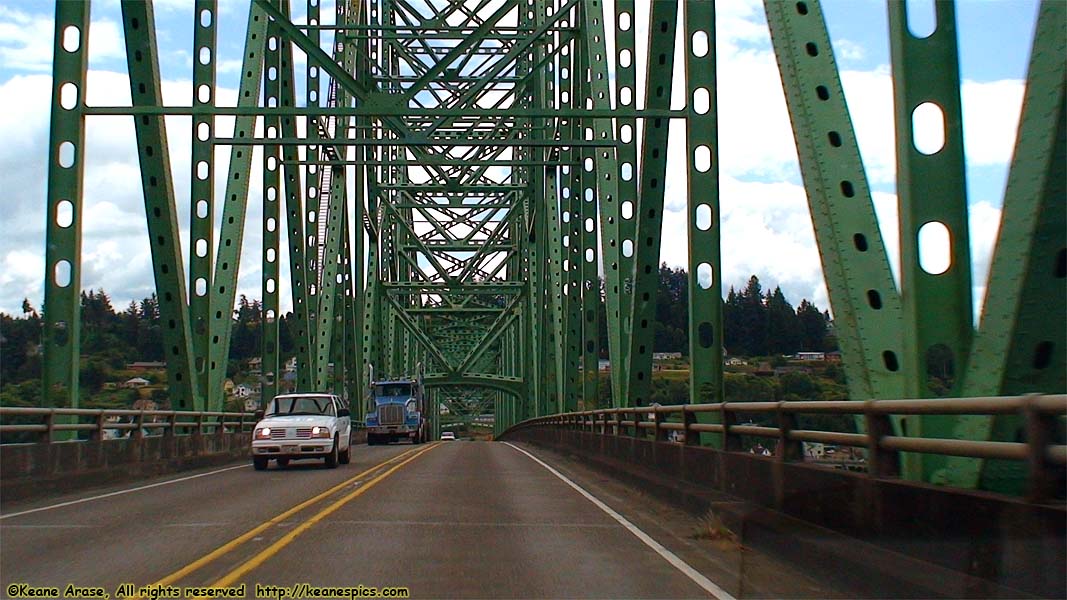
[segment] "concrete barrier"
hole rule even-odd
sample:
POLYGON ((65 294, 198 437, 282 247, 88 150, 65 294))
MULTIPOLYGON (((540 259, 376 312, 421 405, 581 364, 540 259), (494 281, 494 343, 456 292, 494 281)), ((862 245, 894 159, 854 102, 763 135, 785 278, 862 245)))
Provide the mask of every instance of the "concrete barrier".
MULTIPOLYGON (((0 445, 0 498, 6 501, 35 498, 151 477, 193 469, 214 466, 248 458, 252 432, 227 432, 170 436, 159 436, 105 440, 0 445)), ((366 444, 366 429, 353 430, 351 444, 366 444)))
POLYGON ((714 507, 745 544, 765 548, 787 556, 805 569, 835 577, 877 595, 892 587, 894 596, 1009 597, 1028 595, 1055 598, 1067 598, 1067 511, 1063 505, 1043 505, 989 493, 947 488, 798 463, 779 462, 775 458, 637 438, 533 426, 509 432, 502 440, 527 442, 576 456, 581 462, 610 473, 697 514, 714 507))
POLYGON ((22 444, 7 444, 0 447, 0 493, 5 501, 45 496, 87 488, 140 479, 152 476, 231 462, 248 456, 251 432, 129 438, 109 440, 22 444))

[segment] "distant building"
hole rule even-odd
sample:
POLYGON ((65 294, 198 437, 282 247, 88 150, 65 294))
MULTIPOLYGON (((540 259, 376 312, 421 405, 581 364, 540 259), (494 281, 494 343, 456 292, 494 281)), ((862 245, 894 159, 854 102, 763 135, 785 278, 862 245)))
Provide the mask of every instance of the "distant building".
POLYGON ((128 380, 123 383, 123 387, 128 388, 142 388, 149 385, 149 381, 143 378, 135 377, 128 380))
POLYGON ((294 356, 285 362, 284 369, 284 373, 291 373, 296 371, 297 365, 296 357, 294 356))
POLYGON ((736 357, 730 357, 725 360, 724 364, 727 366, 743 366, 748 365, 746 361, 740 358, 736 357))
POLYGON ((235 386, 234 382, 230 379, 225 379, 223 385, 223 390, 225 395, 233 395, 235 390, 235 386))
POLYGON ((139 361, 127 364, 126 368, 129 370, 143 371, 150 370, 161 370, 166 368, 166 363, 157 361, 139 361))
POLYGON ((826 360, 826 356, 824 352, 798 352, 794 357, 799 360, 814 361, 822 361, 826 360))
POLYGON ((233 395, 238 398, 247 398, 254 394, 256 391, 252 386, 245 384, 238 384, 234 389, 233 395))
POLYGON ((842 362, 842 356, 840 351, 832 351, 825 354, 825 360, 829 362, 842 362))
POLYGON ((258 376, 261 372, 262 368, 262 359, 259 357, 254 357, 248 361, 249 374, 258 376))
POLYGON ((246 397, 244 401, 244 410, 248 412, 252 412, 260 408, 260 398, 258 394, 246 397))
POLYGON ((681 359, 682 355, 681 352, 653 352, 653 361, 668 360, 672 360, 681 359))
POLYGON ((598 362, 598 371, 611 371, 610 360, 606 359, 600 359, 598 362))

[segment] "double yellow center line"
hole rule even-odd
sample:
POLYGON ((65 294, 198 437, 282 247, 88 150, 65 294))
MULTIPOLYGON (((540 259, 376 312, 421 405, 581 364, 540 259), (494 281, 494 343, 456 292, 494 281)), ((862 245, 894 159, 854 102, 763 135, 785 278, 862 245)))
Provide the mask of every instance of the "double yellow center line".
POLYGON ((277 553, 301 534, 323 518, 334 512, 404 466, 439 445, 435 443, 423 448, 409 450, 397 456, 378 464, 346 480, 266 521, 191 563, 154 583, 153 586, 168 586, 178 581, 231 552, 275 524, 283 522, 293 515, 333 494, 392 463, 396 464, 363 484, 356 489, 315 514, 262 551, 212 584, 214 586, 227 586, 277 553))

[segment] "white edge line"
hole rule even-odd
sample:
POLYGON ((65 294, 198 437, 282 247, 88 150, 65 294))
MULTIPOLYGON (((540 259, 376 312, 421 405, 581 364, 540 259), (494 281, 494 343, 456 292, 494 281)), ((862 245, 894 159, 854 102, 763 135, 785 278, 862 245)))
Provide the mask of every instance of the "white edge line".
POLYGON ((733 596, 700 573, 683 560, 656 541, 620 514, 552 467, 525 450, 516 446, 509 442, 503 443, 524 454, 539 464, 610 516, 704 590, 719 600, 737 600, 733 596))
POLYGON ((14 513, 0 515, 0 520, 11 518, 28 514, 50 510, 115 496, 171 484, 207 476, 231 470, 248 467, 250 465, 244 464, 199 474, 166 481, 113 492, 95 496, 32 509, 14 513))

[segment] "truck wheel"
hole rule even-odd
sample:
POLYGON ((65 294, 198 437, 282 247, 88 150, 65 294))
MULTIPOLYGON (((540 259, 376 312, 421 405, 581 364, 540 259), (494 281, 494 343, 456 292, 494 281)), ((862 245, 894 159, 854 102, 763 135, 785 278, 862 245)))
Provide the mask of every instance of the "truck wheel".
POLYGON ((375 435, 373 434, 368 434, 367 437, 367 444, 368 446, 372 446, 377 444, 377 440, 375 435))
POLYGON ((339 460, 340 464, 344 464, 346 465, 350 463, 351 459, 351 443, 344 451, 339 454, 339 460))
POLYGON ((253 459, 253 466, 255 470, 260 471, 267 469, 268 460, 266 457, 254 456, 253 459))
POLYGON ((327 468, 337 468, 339 461, 338 442, 335 436, 333 445, 331 451, 325 458, 325 464, 327 468))
POLYGON ((276 460, 278 467, 283 468, 288 466, 289 464, 290 459, 286 458, 278 458, 280 459, 276 459, 276 460))

